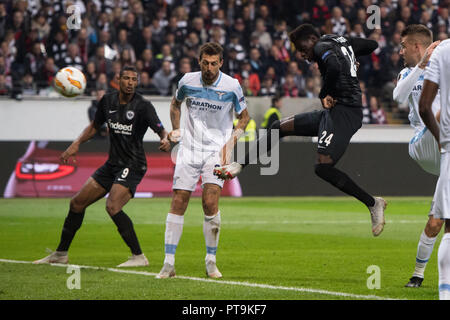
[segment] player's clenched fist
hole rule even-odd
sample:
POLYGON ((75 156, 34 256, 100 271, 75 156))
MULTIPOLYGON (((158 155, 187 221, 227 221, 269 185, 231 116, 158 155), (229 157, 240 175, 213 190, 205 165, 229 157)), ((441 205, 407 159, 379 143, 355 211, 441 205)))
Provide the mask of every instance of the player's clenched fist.
POLYGON ((325 98, 321 99, 322 104, 323 108, 327 109, 331 109, 336 104, 337 100, 332 97, 328 95, 325 98))
POLYGON ((169 139, 167 138, 163 138, 165 139, 161 139, 160 142, 159 150, 162 151, 166 152, 170 151, 171 146, 170 143, 169 139))
POLYGON ((168 138, 170 141, 174 143, 179 142, 179 141, 181 138, 181 134, 180 129, 176 129, 174 130, 173 130, 169 133, 168 138))

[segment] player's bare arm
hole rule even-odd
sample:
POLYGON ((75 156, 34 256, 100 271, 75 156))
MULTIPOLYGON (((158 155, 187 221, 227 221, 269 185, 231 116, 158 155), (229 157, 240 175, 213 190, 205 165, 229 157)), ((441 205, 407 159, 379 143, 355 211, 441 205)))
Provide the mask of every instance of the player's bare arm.
POLYGON ((180 129, 181 107, 182 101, 178 101, 174 96, 170 105, 170 115, 172 126, 172 130, 168 135, 168 139, 172 142, 178 142, 181 136, 180 129))
POLYGON ((74 141, 72 143, 60 156, 60 160, 64 163, 67 163, 70 157, 72 157, 74 162, 76 162, 76 158, 75 158, 81 144, 87 141, 93 137, 96 134, 97 130, 94 125, 94 124, 93 120, 83 131, 79 137, 74 141))
POLYGON ((160 142, 159 149, 161 151, 166 152, 170 151, 171 146, 170 143, 168 136, 169 135, 167 131, 164 129, 158 134, 160 138, 160 142))
POLYGON ((424 80, 422 93, 419 102, 419 110, 420 116, 426 126, 430 131, 433 135, 438 143, 440 143, 439 133, 439 129, 438 124, 434 115, 432 111, 432 104, 437 94, 439 88, 438 84, 435 83, 429 80, 424 80))
POLYGON ((245 108, 241 113, 237 115, 238 122, 235 127, 230 138, 227 142, 223 147, 221 151, 221 165, 229 164, 234 147, 239 139, 244 133, 246 127, 250 119, 248 111, 245 108))

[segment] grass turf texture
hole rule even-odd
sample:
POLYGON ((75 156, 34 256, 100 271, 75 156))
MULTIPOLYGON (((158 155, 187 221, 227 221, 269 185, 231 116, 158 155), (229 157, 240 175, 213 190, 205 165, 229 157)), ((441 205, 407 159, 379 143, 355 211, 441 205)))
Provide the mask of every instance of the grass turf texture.
MULTIPOLYGON (((434 251, 426 270, 424 282, 421 289, 403 288, 414 268, 417 242, 426 222, 431 198, 388 198, 385 231, 377 238, 372 237, 369 211, 365 206, 350 198, 284 198, 221 198, 220 203, 222 226, 217 256, 218 266, 224 276, 223 280, 254 283, 278 286, 316 289, 360 295, 375 295, 386 298, 409 299, 438 299, 437 250, 442 232, 437 240, 434 251), (367 289, 367 281, 371 274, 367 273, 367 267, 377 265, 381 272, 381 289, 367 289)), ((0 299, 185 299, 223 299, 279 299, 283 300, 308 299, 353 299, 357 297, 271 289, 205 282, 177 278, 160 280, 151 276, 117 273, 104 270, 81 269, 81 290, 67 290, 66 283, 69 276, 65 268, 46 265, 18 264, 0 262, 0 299)), ((46 256, 45 247, 55 249, 58 243, 62 225, 68 209, 68 199, 0 199, 0 259, 32 261, 46 256)), ((130 253, 104 209, 105 201, 101 200, 87 209, 84 221, 73 242, 69 254, 69 262, 73 264, 111 268, 125 261, 130 253)), ((154 199, 133 199, 123 210, 132 218, 142 248, 151 265, 144 268, 128 268, 128 270, 159 273, 164 257, 164 241, 165 221, 170 202, 168 198, 154 199)), ((203 216, 200 199, 192 198, 186 214, 183 233, 176 255, 176 275, 206 279, 204 268, 205 247, 202 229, 203 216)))

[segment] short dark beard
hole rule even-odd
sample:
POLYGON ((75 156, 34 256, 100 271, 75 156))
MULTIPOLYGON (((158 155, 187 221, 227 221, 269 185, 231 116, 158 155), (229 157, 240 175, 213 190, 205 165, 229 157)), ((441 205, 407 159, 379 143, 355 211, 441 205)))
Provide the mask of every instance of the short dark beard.
POLYGON ((208 85, 212 85, 217 79, 219 75, 220 71, 219 71, 215 77, 211 80, 211 82, 206 81, 204 77, 203 76, 202 74, 202 79, 205 84, 208 85))

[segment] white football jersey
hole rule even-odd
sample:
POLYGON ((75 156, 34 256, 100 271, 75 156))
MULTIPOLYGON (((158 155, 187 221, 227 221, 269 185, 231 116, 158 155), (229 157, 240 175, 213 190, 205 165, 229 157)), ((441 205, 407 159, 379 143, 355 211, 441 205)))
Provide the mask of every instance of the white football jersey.
MULTIPOLYGON (((400 103, 405 103, 407 100, 410 111, 408 117, 411 125, 415 130, 415 134, 424 131, 425 126, 419 114, 419 101, 422 90, 425 72, 426 71, 417 66, 413 68, 404 68, 399 74, 396 88, 394 89, 393 96, 394 100, 400 103)), ((439 91, 432 105, 432 109, 434 116, 440 109, 439 91)))
POLYGON ((227 75, 219 71, 218 79, 211 86, 204 86, 200 72, 186 73, 179 82, 175 97, 179 101, 186 100, 187 114, 184 119, 184 128, 182 128, 182 136, 180 142, 182 146, 195 151, 205 152, 212 151, 219 151, 229 139, 231 135, 233 127, 233 112, 240 114, 243 110, 247 108, 243 92, 238 80, 227 75))
MULTIPOLYGON (((439 85, 440 92, 440 96, 439 98, 441 107, 440 126, 440 141, 441 145, 445 150, 450 151, 450 77, 450 38, 440 43, 431 55, 430 62, 425 71, 425 79, 435 83, 439 85)), ((435 102, 438 98, 436 96, 435 102)))

